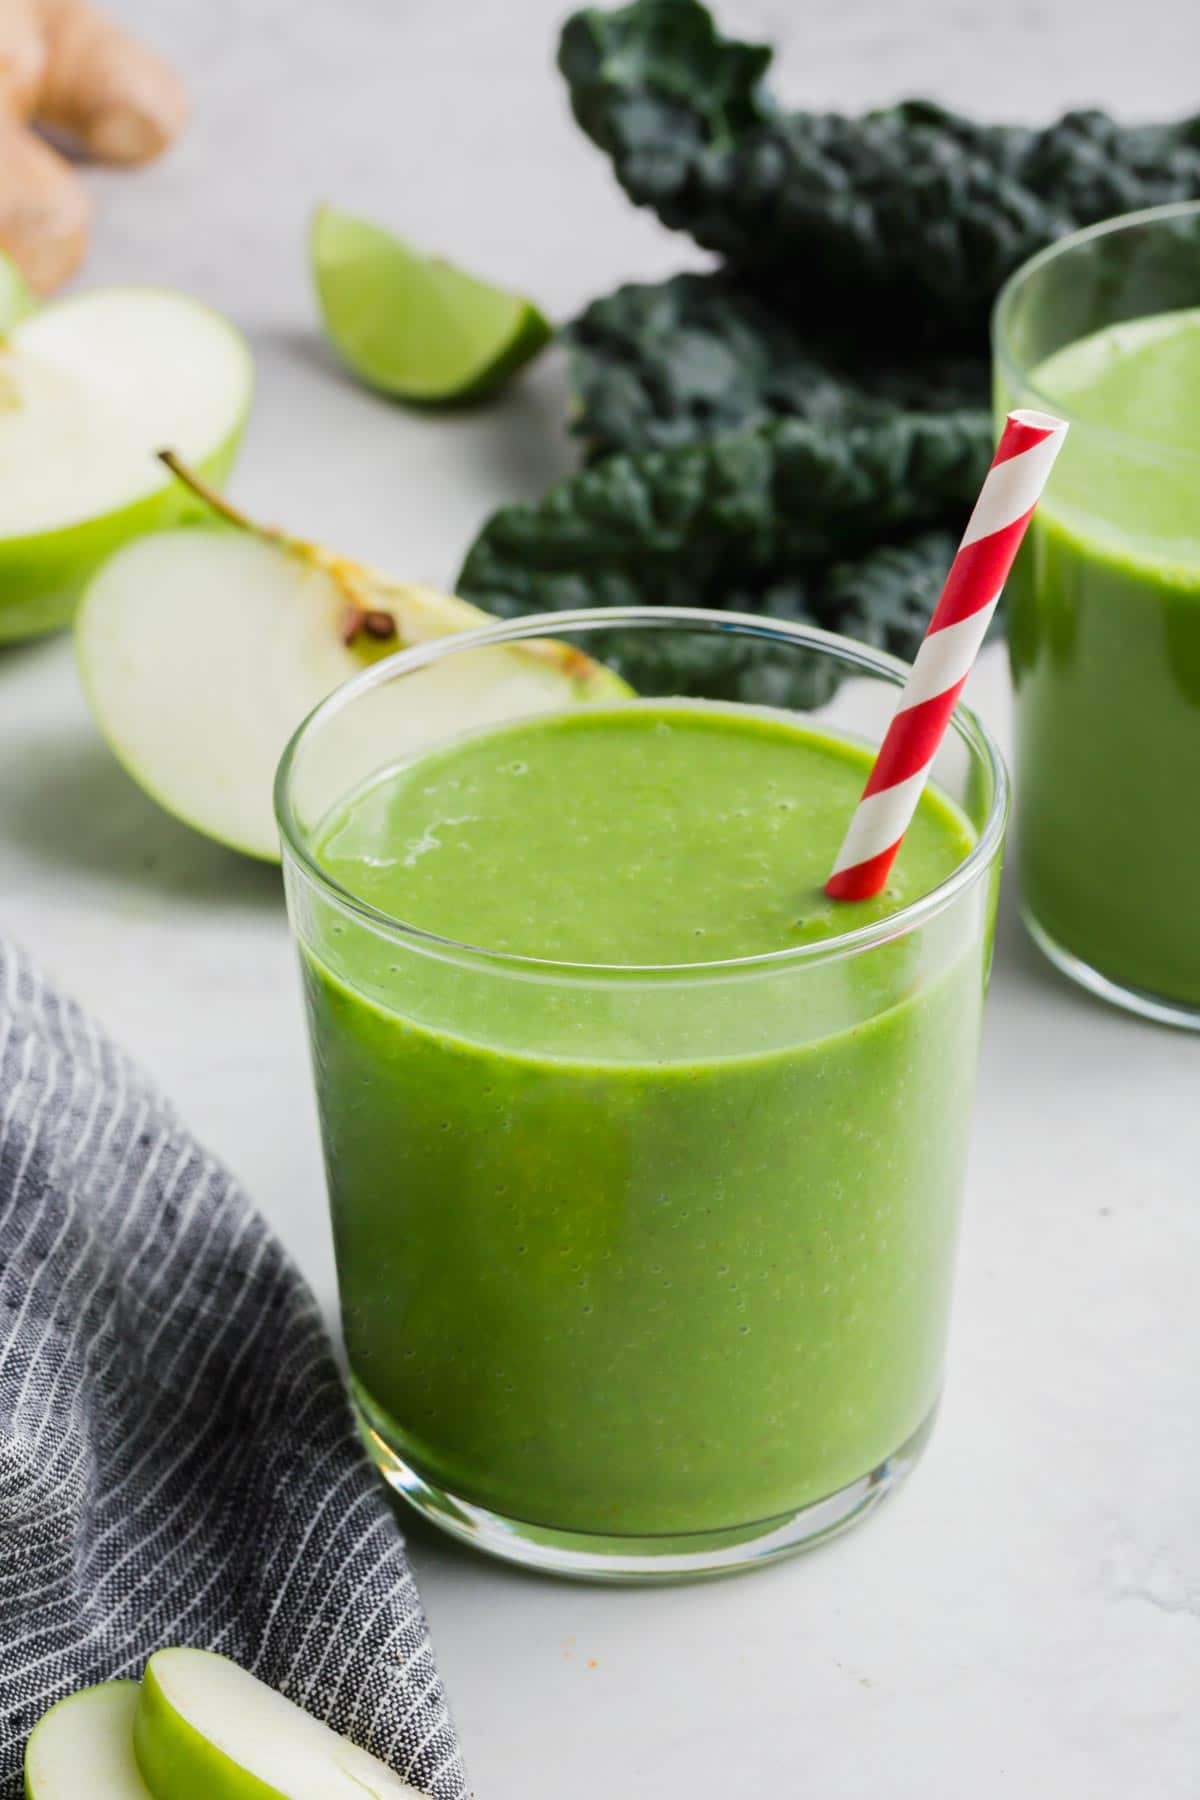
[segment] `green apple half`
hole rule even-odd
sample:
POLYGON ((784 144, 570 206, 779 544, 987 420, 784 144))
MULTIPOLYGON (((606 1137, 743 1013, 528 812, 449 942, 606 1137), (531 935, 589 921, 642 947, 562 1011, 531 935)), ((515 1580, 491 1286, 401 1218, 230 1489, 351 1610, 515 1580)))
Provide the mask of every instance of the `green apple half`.
POLYGON ((212 480, 220 482, 230 468, 250 405, 253 367, 244 340, 224 318, 200 302, 172 290, 126 286, 74 296, 17 319, 0 341, 0 642, 36 635, 68 622, 85 580, 105 557, 127 540, 196 512, 196 502, 153 454, 164 442, 173 444, 212 480))
POLYGON ((48 1710, 30 1735, 25 1754, 25 1790, 29 1800, 76 1800, 83 1793, 91 1800, 154 1800, 139 1773, 134 1754, 132 1734, 139 1692, 136 1682, 124 1681, 99 1685, 71 1695, 48 1710))
MULTIPOLYGON (((398 583, 326 551, 242 524, 184 528, 143 537, 114 556, 89 584, 76 621, 76 643, 83 686, 97 724, 122 766, 164 809, 202 833, 252 857, 280 860, 272 797, 275 768, 293 732, 315 705, 368 663, 403 648, 491 623, 490 616, 464 601, 422 585, 398 583)), ((440 664, 385 691, 386 718, 378 718, 391 755, 400 757, 453 730, 629 693, 618 677, 564 643, 538 641, 494 648, 440 664)))
POLYGON ((415 1791, 381 1762, 224 1657, 198 1650, 175 1648, 158 1651, 148 1662, 133 1729, 137 1762, 156 1800, 365 1800, 413 1800, 415 1791))

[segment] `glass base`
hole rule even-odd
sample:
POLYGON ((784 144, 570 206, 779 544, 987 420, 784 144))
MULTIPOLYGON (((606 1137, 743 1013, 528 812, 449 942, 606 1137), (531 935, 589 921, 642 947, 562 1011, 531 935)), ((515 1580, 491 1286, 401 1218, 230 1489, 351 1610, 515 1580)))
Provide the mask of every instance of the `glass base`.
POLYGON ((868 1516, 911 1472, 929 1439, 936 1416, 936 1405, 909 1439, 869 1473, 823 1499, 784 1514, 725 1530, 678 1535, 606 1536, 557 1530, 497 1514, 432 1485, 382 1439, 376 1426, 356 1400, 359 1423, 368 1448, 389 1486, 429 1521, 460 1540, 499 1559, 548 1575, 603 1583, 660 1584, 727 1575, 757 1567, 823 1543, 868 1516))
POLYGON ((1035 944, 1057 969, 1075 983, 1106 1002, 1149 1020, 1185 1030, 1200 1031, 1200 1006, 1174 1000, 1115 981, 1061 945, 1040 923, 1030 911, 1021 907, 1022 922, 1035 944))

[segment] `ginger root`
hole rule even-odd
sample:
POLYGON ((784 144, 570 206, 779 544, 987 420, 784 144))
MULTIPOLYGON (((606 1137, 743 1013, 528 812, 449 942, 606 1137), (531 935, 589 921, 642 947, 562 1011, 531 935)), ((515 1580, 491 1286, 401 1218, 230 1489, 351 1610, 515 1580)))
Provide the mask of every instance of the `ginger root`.
POLYGON ((32 288, 39 293, 51 292, 72 274, 84 255, 90 210, 87 192, 71 164, 17 120, 0 111, 0 247, 16 263, 32 288))
POLYGON ((0 248, 12 257, 36 291, 47 292, 61 284, 78 266, 86 247, 89 207, 81 181, 67 159, 36 135, 31 126, 43 126, 84 154, 109 163, 138 163, 154 157, 172 141, 186 117, 187 100, 179 79, 153 52, 130 37, 86 0, 0 0, 0 248))

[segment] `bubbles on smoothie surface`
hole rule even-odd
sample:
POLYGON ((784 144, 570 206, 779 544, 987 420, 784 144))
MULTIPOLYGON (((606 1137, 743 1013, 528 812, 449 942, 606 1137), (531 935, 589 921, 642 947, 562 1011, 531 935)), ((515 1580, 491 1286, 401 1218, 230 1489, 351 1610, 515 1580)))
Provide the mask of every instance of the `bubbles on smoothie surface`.
POLYGON ((637 701, 538 716, 479 731, 379 776, 336 812, 319 846, 319 859, 345 888, 403 922, 470 945, 534 958, 614 965, 704 962, 764 954, 834 935, 891 910, 942 879, 963 855, 944 806, 924 800, 896 866, 894 894, 849 907, 829 901, 822 887, 865 778, 868 754, 790 718, 730 705, 637 701))

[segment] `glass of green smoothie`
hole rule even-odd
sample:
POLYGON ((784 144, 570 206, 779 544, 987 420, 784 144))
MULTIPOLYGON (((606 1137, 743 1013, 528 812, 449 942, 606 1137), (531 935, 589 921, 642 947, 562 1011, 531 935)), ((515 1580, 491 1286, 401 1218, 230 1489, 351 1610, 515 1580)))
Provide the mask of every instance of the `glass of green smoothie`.
POLYGON ((1188 203, 1114 219, 1060 241, 1019 270, 998 298, 993 331, 997 407, 1044 406, 1070 420, 1070 432, 1008 582, 1009 639, 1016 698, 1017 847, 1023 914, 1034 939, 1061 970, 1104 998, 1164 1022, 1200 1029, 1200 835, 1193 827, 1200 782, 1200 207, 1188 203))
POLYGON ((319 707, 292 740, 276 784, 290 915, 300 950, 353 1396, 367 1441, 388 1482, 437 1523, 488 1551, 550 1572, 620 1580, 658 1580, 732 1570, 812 1544, 862 1516, 908 1472, 925 1442, 938 1406, 967 1139, 1007 802, 1003 762, 979 722, 959 708, 884 894, 855 904, 829 900, 823 888, 906 670, 894 658, 811 629, 730 614, 639 608, 537 617, 430 643, 375 665, 319 707))

